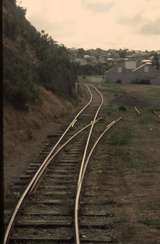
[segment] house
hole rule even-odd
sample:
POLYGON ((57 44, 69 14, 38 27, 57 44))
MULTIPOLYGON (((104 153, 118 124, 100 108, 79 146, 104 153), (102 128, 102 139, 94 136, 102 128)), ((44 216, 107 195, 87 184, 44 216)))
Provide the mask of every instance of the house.
POLYGON ((77 57, 75 58, 71 61, 79 64, 82 65, 80 66, 87 65, 88 64, 87 60, 83 58, 79 58, 77 57))
POLYGON ((109 70, 105 72, 104 76, 105 80, 110 81, 116 83, 135 83, 154 84, 159 84, 160 86, 160 68, 155 66, 156 65, 152 65, 152 62, 149 60, 143 60, 129 59, 127 58, 122 61, 118 63, 113 67, 109 70))

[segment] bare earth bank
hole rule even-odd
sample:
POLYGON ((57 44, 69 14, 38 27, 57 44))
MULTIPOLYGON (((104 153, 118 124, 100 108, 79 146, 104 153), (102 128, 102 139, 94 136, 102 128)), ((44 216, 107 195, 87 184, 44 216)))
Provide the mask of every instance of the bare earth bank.
POLYGON ((55 133, 61 129, 64 126, 66 122, 73 114, 77 108, 76 106, 66 100, 55 95, 51 92, 44 89, 41 89, 41 95, 42 101, 40 105, 35 105, 30 107, 29 111, 19 111, 15 109, 10 105, 5 104, 4 108, 3 123, 3 131, 4 153, 4 189, 5 197, 9 192, 11 186, 16 178, 24 172, 31 161, 34 161, 40 152, 40 148, 47 137, 51 133, 55 133))

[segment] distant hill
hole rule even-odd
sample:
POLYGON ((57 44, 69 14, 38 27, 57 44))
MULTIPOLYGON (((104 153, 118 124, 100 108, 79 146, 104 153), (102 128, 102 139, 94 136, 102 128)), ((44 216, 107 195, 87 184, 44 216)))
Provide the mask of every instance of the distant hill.
POLYGON ((74 96, 74 84, 77 78, 76 69, 73 63, 70 62, 68 50, 63 45, 59 45, 47 34, 44 31, 38 32, 25 17, 26 10, 21 7, 17 6, 15 0, 3 0, 3 60, 4 66, 3 70, 4 84, 4 100, 11 103, 17 107, 24 109, 30 103, 35 103, 39 98, 39 88, 43 87, 63 96, 70 97, 74 96))

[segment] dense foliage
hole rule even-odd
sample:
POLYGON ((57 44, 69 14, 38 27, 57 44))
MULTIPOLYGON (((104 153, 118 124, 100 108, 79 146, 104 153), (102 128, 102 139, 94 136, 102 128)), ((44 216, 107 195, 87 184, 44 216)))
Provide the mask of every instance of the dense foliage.
POLYGON ((99 63, 97 64, 92 65, 94 64, 78 65, 77 64, 77 69, 78 75, 103 75, 106 70, 110 68, 110 65, 106 63, 103 64, 99 63))
POLYGON ((70 62, 68 51, 64 46, 58 44, 49 36, 44 31, 38 32, 25 17, 26 10, 21 7, 17 6, 15 0, 3 0, 3 39, 4 47, 3 58, 4 66, 3 70, 4 82, 4 90, 5 100, 9 101, 16 105, 21 104, 23 107, 26 103, 35 102, 38 98, 38 86, 43 86, 59 94, 67 96, 74 96, 74 83, 77 77, 75 65, 70 62))
POLYGON ((156 67, 156 69, 158 69, 159 71, 160 67, 160 63, 158 54, 155 52, 154 52, 152 61, 152 65, 156 67))

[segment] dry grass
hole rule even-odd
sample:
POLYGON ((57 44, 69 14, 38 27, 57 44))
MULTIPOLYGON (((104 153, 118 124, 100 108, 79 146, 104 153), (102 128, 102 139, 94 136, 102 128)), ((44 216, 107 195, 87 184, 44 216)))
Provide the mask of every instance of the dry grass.
POLYGON ((159 227, 160 213, 160 195, 159 193, 160 179, 159 175, 160 171, 160 121, 151 113, 151 108, 157 109, 160 105, 160 86, 126 85, 115 85, 109 84, 109 86, 105 85, 105 89, 103 86, 103 91, 107 96, 109 92, 112 99, 108 107, 105 108, 106 116, 110 120, 121 115, 123 119, 119 125, 114 129, 106 139, 106 152, 108 152, 110 156, 110 162, 117 170, 117 178, 114 180, 117 181, 117 189, 116 196, 117 206, 114 207, 115 215, 124 221, 115 227, 118 234, 120 243, 157 243, 160 239, 159 227), (141 107, 142 114, 138 116, 133 108, 139 104, 141 107), (123 105, 127 108, 124 112, 118 109, 118 107, 123 105), (133 97, 135 98, 133 102, 133 97))
POLYGON ((74 108, 72 104, 67 101, 42 88, 40 92, 41 103, 30 107, 30 110, 27 112, 23 111, 19 111, 15 109, 10 105, 5 104, 4 109, 3 121, 4 127, 3 133, 4 143, 4 176, 5 180, 4 184, 7 190, 8 186, 11 182, 12 178, 20 174, 25 169, 27 164, 29 160, 33 160, 38 151, 39 146, 46 137, 48 133, 53 133, 64 123, 64 119, 68 114, 68 110, 72 112, 74 108))

